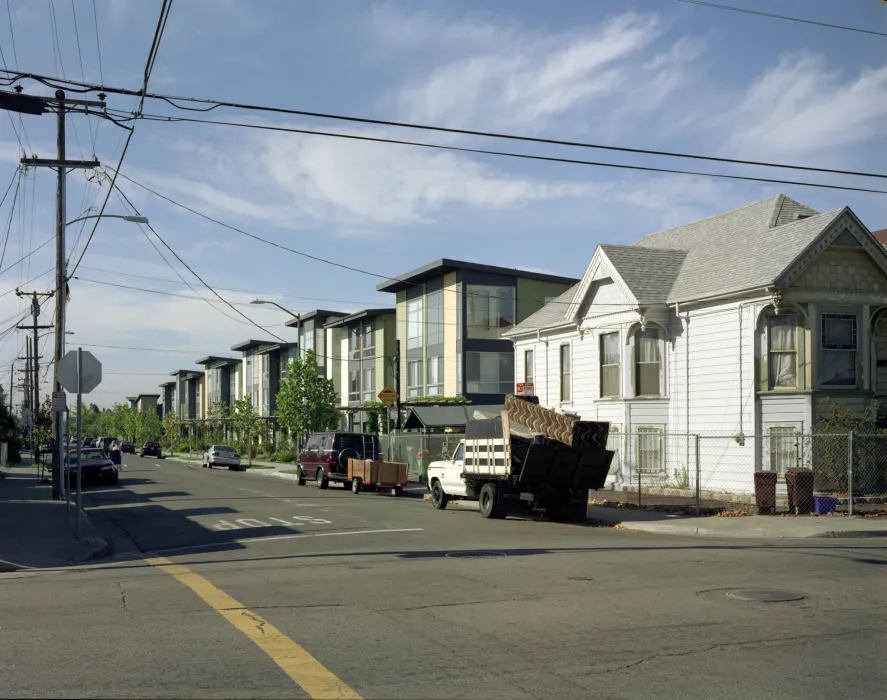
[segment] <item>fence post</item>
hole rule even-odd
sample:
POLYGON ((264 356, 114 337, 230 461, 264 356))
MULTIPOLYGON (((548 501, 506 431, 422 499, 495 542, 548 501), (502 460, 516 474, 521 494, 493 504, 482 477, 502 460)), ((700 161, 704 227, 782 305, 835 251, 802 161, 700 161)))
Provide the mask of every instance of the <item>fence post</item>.
POLYGON ((696 514, 700 516, 701 510, 701 471, 700 448, 700 437, 697 433, 694 437, 695 445, 695 504, 696 514))
MULTIPOLYGON (((634 460, 632 463, 634 464, 634 468, 637 473, 638 489, 638 506, 641 507, 642 505, 642 475, 638 458, 638 451, 636 446, 635 452, 632 456, 634 460)), ((635 436, 634 440, 638 440, 637 436, 635 436)))
POLYGON ((855 432, 851 430, 848 437, 848 472, 847 476, 848 494, 848 515, 854 515, 854 499, 853 495, 854 487, 854 473, 855 451, 855 432))

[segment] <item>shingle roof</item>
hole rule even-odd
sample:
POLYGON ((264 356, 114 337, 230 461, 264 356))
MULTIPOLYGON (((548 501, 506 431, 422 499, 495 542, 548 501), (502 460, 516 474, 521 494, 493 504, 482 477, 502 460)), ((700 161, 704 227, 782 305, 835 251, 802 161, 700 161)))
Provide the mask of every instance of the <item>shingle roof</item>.
POLYGON ((565 315, 568 306, 572 301, 580 284, 576 283, 562 294, 525 319, 501 335, 508 337, 516 333, 556 326, 565 322, 565 315))
POLYGON ((661 303, 663 299, 668 297, 678 277, 687 254, 685 250, 676 250, 665 248, 644 248, 633 246, 602 244, 600 247, 626 284, 640 303, 661 303))
POLYGON ((648 235, 635 245, 640 248, 681 250, 686 252, 686 257, 670 291, 664 300, 671 303, 713 296, 771 284, 797 257, 844 209, 821 214, 782 195, 690 224, 648 235), (808 218, 796 218, 799 214, 808 218))

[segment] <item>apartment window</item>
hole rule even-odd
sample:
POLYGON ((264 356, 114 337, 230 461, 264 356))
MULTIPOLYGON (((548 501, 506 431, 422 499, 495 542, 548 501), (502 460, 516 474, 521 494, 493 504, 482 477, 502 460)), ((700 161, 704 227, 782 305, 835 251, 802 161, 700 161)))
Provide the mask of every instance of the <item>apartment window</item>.
POLYGON ((820 382, 823 386, 850 387, 856 387, 857 321, 856 315, 846 314, 822 314, 822 349, 819 376, 820 382))
POLYGON ((237 400, 238 396, 237 387, 237 374, 236 370, 233 366, 229 371, 229 404, 233 405, 233 403, 237 400))
POLYGON ((194 414, 190 417, 195 418, 200 418, 202 414, 201 407, 201 387, 199 382, 195 381, 194 384, 195 397, 195 401, 194 414))
POLYGON ((375 354, 375 338, 374 327, 371 323, 363 327, 362 333, 363 337, 362 352, 362 356, 365 358, 373 358, 375 354))
POLYGON ((534 383, 534 350, 525 350, 524 355, 524 382, 529 383, 534 383))
POLYGON ((571 402, 572 375, 571 366, 571 346, 567 344, 560 346, 559 351, 560 394, 560 402, 571 402))
POLYGON ((245 373, 246 389, 246 393, 251 393, 253 381, 252 377, 253 373, 253 369, 252 358, 247 357, 245 361, 245 373))
POLYGON ((647 473, 658 473, 662 471, 663 464, 662 435, 662 429, 657 427, 638 427, 636 436, 637 444, 637 467, 640 472, 647 473))
POLYGON ((658 330, 650 330, 638 331, 635 335, 635 396, 659 396, 661 392, 660 383, 661 359, 660 355, 659 334, 658 330))
POLYGON ((357 402, 360 400, 359 379, 359 370, 351 370, 349 373, 349 389, 348 398, 349 402, 357 402))
POLYGON ((515 324, 515 289, 511 287, 506 287, 475 285, 468 285, 467 294, 467 322, 469 338, 500 338, 502 331, 506 330, 515 324))
POLYGON ((769 389, 798 388, 798 379, 797 316, 792 314, 783 314, 768 316, 768 355, 769 389))
POLYGON ((349 358, 353 360, 356 360, 360 358, 360 344, 361 340, 360 329, 359 327, 353 327, 348 330, 348 336, 349 358))
POLYGON ((438 396, 442 395, 443 367, 443 356, 432 357, 427 359, 426 372, 426 396, 438 396))
POLYGON ((769 445, 770 469, 780 475, 784 475, 787 469, 796 467, 798 463, 798 445, 797 430, 790 426, 770 426, 767 431, 769 445))
POLYGON ((363 380, 361 390, 362 390, 363 402, 370 402, 375 400, 374 371, 373 368, 363 368, 363 380))
POLYGON ((315 331, 313 330, 306 331, 301 334, 300 347, 300 353, 302 358, 304 358, 309 350, 314 350, 315 342, 315 331))
POLYGON ((408 398, 413 398, 421 396, 423 392, 422 377, 422 360, 407 361, 407 394, 408 398))
POLYGON ((423 318, 423 299, 421 297, 407 301, 407 349, 422 348, 423 340, 422 336, 423 318))
POLYGON ((512 353, 478 352, 466 352, 466 373, 467 393, 505 394, 513 392, 514 382, 514 357, 512 353))
POLYGON ((463 391, 463 377, 462 370, 463 362, 462 353, 458 352, 456 356, 456 395, 462 395, 463 391))
POLYGON ((601 397, 617 397, 621 395, 620 386, 620 348, 619 333, 609 333, 600 335, 600 363, 601 397))
POLYGON ((443 305, 443 292, 439 290, 426 295, 426 341, 427 345, 432 345, 444 343, 443 305))

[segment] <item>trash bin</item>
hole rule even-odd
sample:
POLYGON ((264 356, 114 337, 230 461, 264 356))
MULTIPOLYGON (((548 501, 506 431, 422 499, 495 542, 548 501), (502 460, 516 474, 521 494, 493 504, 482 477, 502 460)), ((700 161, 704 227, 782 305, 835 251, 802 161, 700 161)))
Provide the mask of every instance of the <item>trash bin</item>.
POLYGON ((121 451, 117 449, 113 449, 115 450, 110 450, 110 458, 113 464, 120 465, 122 461, 121 451))
POLYGON ((754 473, 755 499, 756 507, 758 515, 771 514, 775 513, 777 474, 775 471, 758 471, 754 473))
POLYGON ((791 512, 799 515, 811 513, 814 507, 813 486, 813 471, 808 468, 791 468, 786 470, 785 476, 788 496, 789 508, 791 512))

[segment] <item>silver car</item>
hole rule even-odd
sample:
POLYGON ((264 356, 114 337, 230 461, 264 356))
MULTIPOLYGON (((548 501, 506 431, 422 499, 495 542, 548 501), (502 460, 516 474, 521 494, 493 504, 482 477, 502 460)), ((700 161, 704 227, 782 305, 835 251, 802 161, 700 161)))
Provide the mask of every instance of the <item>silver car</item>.
POLYGON ((240 456, 237 452, 234 447, 223 445, 212 445, 204 452, 202 460, 202 466, 210 468, 214 466, 226 466, 231 470, 239 470, 241 463, 240 456))

